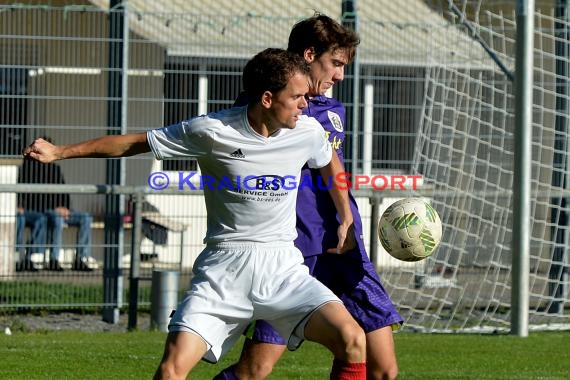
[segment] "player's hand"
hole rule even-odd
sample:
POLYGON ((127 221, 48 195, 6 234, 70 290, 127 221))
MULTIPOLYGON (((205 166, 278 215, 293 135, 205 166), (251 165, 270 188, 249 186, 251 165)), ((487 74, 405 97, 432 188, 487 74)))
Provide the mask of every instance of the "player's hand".
POLYGON ((356 247, 356 240, 354 231, 354 227, 353 222, 349 224, 342 224, 338 226, 337 233, 339 239, 337 247, 328 249, 326 253, 342 254, 356 247))
POLYGON ((55 161, 59 159, 58 154, 58 150, 56 146, 49 142, 41 138, 37 138, 34 142, 23 150, 23 155, 31 158, 43 163, 49 163, 55 161))

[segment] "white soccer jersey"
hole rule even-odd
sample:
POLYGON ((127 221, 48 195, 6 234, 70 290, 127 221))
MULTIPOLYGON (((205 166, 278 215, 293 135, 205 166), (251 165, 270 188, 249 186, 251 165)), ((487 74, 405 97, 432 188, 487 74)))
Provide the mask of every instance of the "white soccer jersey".
POLYGON ((238 107, 199 117, 170 126, 149 131, 146 136, 151 149, 157 159, 192 156, 197 158, 202 172, 201 176, 208 215, 205 243, 233 241, 263 242, 292 241, 296 238, 295 222, 295 206, 301 168, 307 162, 311 168, 323 167, 331 161, 332 150, 321 125, 313 118, 301 116, 295 129, 283 129, 268 137, 261 136, 252 129, 247 119, 247 107, 238 107))

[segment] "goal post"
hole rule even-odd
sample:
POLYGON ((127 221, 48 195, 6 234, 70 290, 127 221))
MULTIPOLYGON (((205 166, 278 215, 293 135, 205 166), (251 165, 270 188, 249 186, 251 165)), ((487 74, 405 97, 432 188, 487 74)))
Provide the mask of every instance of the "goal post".
POLYGON ((515 125, 514 136, 515 140, 514 159, 513 216, 513 237, 512 242, 513 264, 511 300, 511 333, 523 337, 528 335, 529 285, 530 251, 530 207, 531 203, 530 189, 532 149, 531 144, 533 68, 533 55, 534 7, 534 0, 517 0, 517 32, 515 82, 515 125))

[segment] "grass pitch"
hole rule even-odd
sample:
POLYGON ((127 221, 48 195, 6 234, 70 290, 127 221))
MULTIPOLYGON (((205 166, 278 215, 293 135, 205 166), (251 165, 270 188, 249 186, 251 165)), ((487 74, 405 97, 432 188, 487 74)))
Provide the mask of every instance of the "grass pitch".
MULTIPOLYGON (((395 338, 400 368, 400 379, 514 379, 518 380, 531 379, 570 379, 570 351, 568 347, 570 332, 545 332, 541 333, 531 333, 529 337, 467 335, 398 333, 395 338)), ((9 335, 0 334, 0 379, 150 379, 161 357, 165 334, 160 332, 99 333, 65 332, 36 332, 32 333, 16 331, 9 335)), ((331 356, 324 348, 312 343, 305 343, 299 351, 285 354, 270 379, 327 379, 331 356)), ((218 365, 200 363, 190 377, 197 379, 210 379, 222 368, 237 359, 241 345, 233 349, 218 365)))

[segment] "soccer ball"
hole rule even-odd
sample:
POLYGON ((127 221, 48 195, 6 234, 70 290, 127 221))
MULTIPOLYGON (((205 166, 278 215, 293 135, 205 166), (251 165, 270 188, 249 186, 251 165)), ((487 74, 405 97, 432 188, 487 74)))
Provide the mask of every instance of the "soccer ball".
POLYGON ((392 256, 397 259, 410 262, 422 260, 431 255, 436 249, 441 241, 442 233, 442 224, 439 215, 435 210, 426 200, 419 198, 407 198, 395 202, 387 208, 379 220, 378 229, 378 236, 381 243, 385 250, 392 256))

